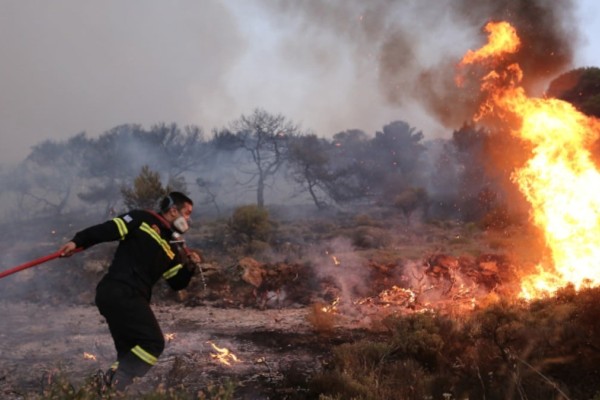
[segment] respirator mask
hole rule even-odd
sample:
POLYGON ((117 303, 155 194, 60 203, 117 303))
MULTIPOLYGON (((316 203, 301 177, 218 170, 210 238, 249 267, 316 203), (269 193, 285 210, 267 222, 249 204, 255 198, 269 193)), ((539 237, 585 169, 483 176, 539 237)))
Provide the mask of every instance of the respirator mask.
POLYGON ((172 226, 175 231, 180 234, 184 234, 189 228, 189 225, 186 219, 181 215, 180 215, 172 222, 172 226))

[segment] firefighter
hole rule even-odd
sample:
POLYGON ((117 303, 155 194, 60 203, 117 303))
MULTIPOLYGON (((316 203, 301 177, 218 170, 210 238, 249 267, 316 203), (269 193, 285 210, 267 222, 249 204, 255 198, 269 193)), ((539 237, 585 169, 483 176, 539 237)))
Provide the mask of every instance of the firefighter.
POLYGON ((91 226, 76 233, 72 240, 61 246, 59 250, 61 256, 69 256, 78 248, 84 249, 102 242, 120 241, 108 270, 96 287, 95 303, 101 315, 105 318, 117 352, 117 360, 105 374, 104 383, 117 391, 123 391, 135 378, 145 375, 156 362, 165 347, 164 337, 150 304, 152 287, 162 276, 173 290, 180 290, 187 286, 201 260, 200 253, 187 251, 180 236, 188 230, 194 202, 182 192, 171 192, 159 202, 159 212, 147 210, 133 210, 100 224, 91 226))

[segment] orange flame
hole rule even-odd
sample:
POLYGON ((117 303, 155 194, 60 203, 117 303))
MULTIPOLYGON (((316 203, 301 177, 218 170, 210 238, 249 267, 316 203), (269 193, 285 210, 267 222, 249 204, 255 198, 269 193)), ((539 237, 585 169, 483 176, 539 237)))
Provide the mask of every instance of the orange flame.
POLYGON ((461 64, 466 64, 479 63, 486 60, 497 60, 505 53, 510 54, 515 53, 519 48, 521 43, 516 31, 509 23, 503 21, 501 22, 488 22, 484 28, 485 31, 488 32, 488 43, 476 51, 469 50, 463 58, 461 64))
POLYGON ((165 333, 164 336, 164 338, 166 342, 170 342, 174 340, 176 338, 176 334, 174 333, 165 333))
MULTIPOLYGON (((517 123, 512 134, 532 145, 531 157, 523 167, 513 172, 512 178, 532 206, 531 215, 534 224, 542 229, 552 260, 552 265, 538 265, 538 272, 525 278, 521 283, 522 289, 521 296, 529 299, 554 293, 558 289, 570 283, 577 289, 600 284, 600 197, 597 192, 600 182, 600 174, 592 161, 590 147, 600 132, 600 122, 577 111, 571 104, 557 99, 529 98, 521 85, 522 71, 516 63, 497 71, 493 70, 482 79, 482 91, 487 94, 487 101, 480 110, 478 117, 491 116, 505 120, 510 117, 516 119, 517 123)), ((519 48, 520 41, 513 28, 505 22, 485 26, 489 36, 489 43, 476 52, 469 51, 460 65, 483 61, 515 52, 519 48)))
POLYGON ((87 360, 97 361, 96 360, 96 356, 90 353, 84 352, 83 354, 83 358, 87 360))
POLYGON ((229 349, 216 346, 213 342, 208 341, 207 343, 211 344, 212 348, 218 352, 216 353, 211 353, 212 358, 217 360, 224 365, 231 366, 231 361, 236 362, 241 362, 235 355, 236 354, 231 353, 229 349))
POLYGON ((330 305, 323 306, 321 309, 323 312, 328 313, 336 313, 338 310, 338 306, 340 302, 340 298, 338 297, 336 297, 332 302, 330 305))

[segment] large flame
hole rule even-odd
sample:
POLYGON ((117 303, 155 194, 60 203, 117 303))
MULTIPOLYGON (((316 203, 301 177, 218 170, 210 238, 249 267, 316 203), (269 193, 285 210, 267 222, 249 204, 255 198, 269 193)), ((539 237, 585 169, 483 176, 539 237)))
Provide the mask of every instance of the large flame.
MULTIPOLYGON (((571 284, 577 289, 600 284, 600 175, 592 160, 590 148, 600 132, 600 122, 579 112, 569 103, 555 99, 528 97, 521 85, 522 72, 517 63, 491 70, 482 80, 482 90, 487 96, 487 100, 480 110, 477 118, 488 116, 512 122, 515 127, 511 133, 531 145, 531 156, 524 166, 513 173, 512 178, 532 206, 531 216, 535 225, 542 229, 551 257, 551 263, 538 265, 538 272, 523 279, 521 297, 532 298, 554 293, 560 287, 571 284)), ((476 51, 469 51, 461 62, 461 66, 474 63, 490 66, 500 65, 498 60, 518 51, 520 42, 515 30, 506 22, 486 24, 486 30, 489 34, 489 43, 476 51)))

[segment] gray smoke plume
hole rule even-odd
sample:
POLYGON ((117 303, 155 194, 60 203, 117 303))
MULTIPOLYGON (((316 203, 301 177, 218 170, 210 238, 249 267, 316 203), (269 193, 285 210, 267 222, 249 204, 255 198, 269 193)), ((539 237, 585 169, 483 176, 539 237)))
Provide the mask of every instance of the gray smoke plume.
POLYGON ((477 106, 477 95, 475 86, 469 90, 457 88, 454 80, 457 64, 467 50, 479 48, 487 40, 481 28, 489 21, 508 20, 516 29, 524 44, 516 57, 524 72, 524 87, 540 95, 551 78, 570 67, 578 37, 576 28, 575 5, 573 0, 554 2, 540 0, 445 0, 441 1, 343 0, 323 2, 283 0, 277 1, 265 0, 260 3, 277 14, 281 25, 293 26, 298 35, 289 37, 287 43, 290 50, 302 49, 303 53, 312 53, 313 57, 298 58, 307 62, 322 60, 320 43, 326 43, 332 36, 339 40, 339 46, 350 50, 357 67, 357 79, 361 80, 361 73, 368 75, 367 68, 376 68, 378 83, 381 92, 391 105, 406 106, 418 101, 437 121, 453 129, 470 118, 477 106))

